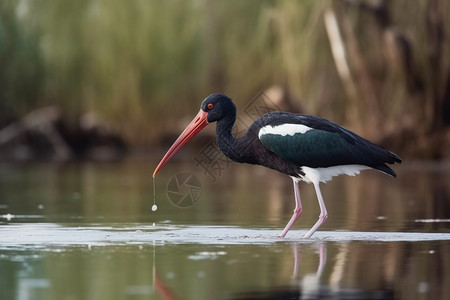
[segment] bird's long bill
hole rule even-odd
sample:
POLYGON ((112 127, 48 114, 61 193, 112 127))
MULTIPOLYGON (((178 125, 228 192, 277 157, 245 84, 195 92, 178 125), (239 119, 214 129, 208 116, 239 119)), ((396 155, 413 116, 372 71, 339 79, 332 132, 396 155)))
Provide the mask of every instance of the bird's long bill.
POLYGON ((180 135, 167 152, 158 165, 153 174, 154 178, 157 173, 165 164, 168 160, 172 157, 191 139, 208 124, 207 117, 208 113, 201 109, 196 116, 186 128, 180 135))

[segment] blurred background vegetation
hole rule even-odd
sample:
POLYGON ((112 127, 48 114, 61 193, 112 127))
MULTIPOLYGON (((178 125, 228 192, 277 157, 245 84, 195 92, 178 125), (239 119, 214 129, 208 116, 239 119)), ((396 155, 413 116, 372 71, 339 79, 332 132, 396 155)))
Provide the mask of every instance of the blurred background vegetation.
POLYGON ((405 157, 437 159, 450 156, 450 24, 449 20, 450 4, 447 0, 414 1, 352 0, 263 1, 153 0, 86 0, 68 1, 46 0, 1 0, 0 5, 0 144, 14 143, 24 132, 17 127, 35 126, 43 122, 24 117, 40 108, 49 107, 57 109, 57 114, 50 114, 61 139, 53 138, 53 143, 68 141, 69 147, 84 140, 80 138, 81 128, 94 119, 131 149, 153 149, 161 147, 166 135, 179 134, 181 118, 193 116, 198 110, 201 100, 213 92, 223 92, 233 98, 240 109, 258 93, 276 87, 281 100, 302 113, 316 114, 341 124, 375 142, 381 143, 405 157))

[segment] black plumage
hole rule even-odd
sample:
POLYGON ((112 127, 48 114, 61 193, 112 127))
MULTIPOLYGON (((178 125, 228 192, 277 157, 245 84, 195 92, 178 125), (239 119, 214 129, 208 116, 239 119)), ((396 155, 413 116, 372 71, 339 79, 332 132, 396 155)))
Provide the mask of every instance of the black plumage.
POLYGON ((211 122, 217 121, 216 133, 218 146, 226 156, 236 162, 262 165, 291 176, 297 176, 302 173, 301 167, 305 166, 313 168, 323 168, 341 165, 364 165, 384 172, 396 178, 395 172, 386 165, 401 161, 399 156, 361 137, 337 124, 316 116, 283 112, 271 112, 263 115, 252 124, 244 136, 237 138, 232 135, 232 128, 236 118, 236 109, 230 98, 223 95, 215 94, 206 99, 201 107, 206 107, 207 103, 214 103, 215 109, 218 104, 224 113, 212 115, 211 122), (313 129, 303 134, 288 135, 284 136, 267 134, 259 138, 259 130, 266 126, 277 126, 287 124, 301 124, 313 129))

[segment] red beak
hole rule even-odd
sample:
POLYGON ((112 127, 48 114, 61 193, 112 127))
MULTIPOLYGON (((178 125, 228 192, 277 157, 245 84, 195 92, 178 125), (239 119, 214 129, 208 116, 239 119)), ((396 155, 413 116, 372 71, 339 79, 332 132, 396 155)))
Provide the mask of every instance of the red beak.
POLYGON ((201 109, 196 116, 186 128, 180 135, 167 152, 158 165, 153 174, 153 178, 170 158, 176 154, 182 147, 209 123, 207 120, 208 113, 201 109))

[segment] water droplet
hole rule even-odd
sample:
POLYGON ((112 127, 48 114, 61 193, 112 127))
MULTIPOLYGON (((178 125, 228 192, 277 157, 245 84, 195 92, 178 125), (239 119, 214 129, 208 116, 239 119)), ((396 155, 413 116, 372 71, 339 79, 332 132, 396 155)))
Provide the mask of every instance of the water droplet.
POLYGON ((155 179, 153 176, 153 201, 154 203, 152 207, 152 211, 156 211, 157 210, 156 199, 156 190, 155 183, 155 179))

